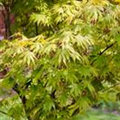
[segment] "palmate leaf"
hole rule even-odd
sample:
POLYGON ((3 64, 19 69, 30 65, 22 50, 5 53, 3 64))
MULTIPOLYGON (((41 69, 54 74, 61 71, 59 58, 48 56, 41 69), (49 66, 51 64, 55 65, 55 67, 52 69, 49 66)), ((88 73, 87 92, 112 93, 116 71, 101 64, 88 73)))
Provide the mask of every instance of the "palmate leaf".
POLYGON ((78 1, 67 1, 69 2, 64 2, 62 3, 61 1, 61 4, 59 3, 55 5, 54 6, 52 10, 55 18, 55 21, 56 23, 65 22, 68 24, 71 23, 71 22, 75 17, 76 14, 80 13, 79 10, 80 7, 77 6, 80 4, 78 1), (71 3, 73 4, 68 4, 71 3), (79 4, 76 4, 77 3, 79 4))
POLYGON ((87 87, 88 89, 93 96, 97 93, 94 92, 96 92, 94 87, 90 81, 86 80, 85 80, 84 84, 84 88, 86 85, 86 89, 87 87))
MULTIPOLYGON (((24 43, 20 43, 21 45, 17 44, 11 48, 10 49, 13 54, 13 56, 17 55, 18 54, 23 53, 23 52, 25 48, 23 47, 24 45, 23 44, 26 44, 24 43)), ((9 53, 8 52, 8 54, 9 54, 9 53)))
POLYGON ((89 76, 97 76, 98 74, 98 70, 95 68, 91 66, 87 65, 83 66, 80 66, 79 71, 79 72, 81 75, 82 76, 86 78, 89 76))
POLYGON ((71 92, 70 90, 71 94, 73 94, 73 96, 78 96, 79 94, 79 97, 82 93, 82 89, 83 89, 81 85, 75 83, 69 86, 71 88, 71 92))
POLYGON ((66 70, 66 68, 64 71, 64 69, 60 71, 60 73, 62 77, 63 78, 64 78, 67 83, 69 83, 74 84, 74 83, 79 81, 78 77, 77 79, 76 71, 73 69, 66 70), (74 74, 73 75, 73 73, 74 73, 74 74))
POLYGON ((47 7, 48 9, 48 3, 47 5, 46 1, 42 0, 40 1, 36 1, 39 3, 37 4, 39 5, 35 6, 36 10, 41 11, 46 11, 47 7))
POLYGON ((43 46, 40 42, 37 42, 32 44, 30 49, 34 52, 33 53, 37 55, 41 55, 41 53, 43 46))
POLYGON ((15 105, 15 106, 11 108, 8 112, 9 117, 10 116, 13 115, 14 111, 16 114, 14 114, 14 118, 20 120, 22 119, 21 116, 22 118, 21 113, 23 113, 22 109, 20 105, 15 105))
POLYGON ((39 25, 50 26, 51 21, 50 23, 51 19, 49 16, 50 15, 46 13, 42 13, 40 14, 32 14, 30 19, 32 20, 30 21, 34 21, 33 22, 38 24, 39 25), (46 14, 47 14, 47 15, 46 16, 46 14))
POLYGON ((102 56, 104 55, 100 56, 99 55, 95 57, 94 60, 94 64, 97 66, 101 66, 101 67, 108 63, 108 59, 107 56, 102 56))
MULTIPOLYGON (((85 6, 86 9, 83 10, 87 10, 85 12, 86 15, 89 15, 87 19, 90 21, 93 20, 97 21, 95 20, 98 20, 101 16, 102 18, 102 14, 101 10, 102 12, 104 8, 100 6, 94 5, 90 5, 92 6, 87 6, 89 7, 85 6)), ((88 4, 89 4, 89 3, 88 2, 88 4)))
POLYGON ((79 46, 83 48, 84 49, 88 48, 89 45, 93 45, 93 41, 91 37, 92 36, 81 36, 79 33, 76 37, 75 35, 76 40, 75 40, 78 45, 79 46))
POLYGON ((67 96, 67 91, 62 93, 61 93, 58 98, 58 102, 59 102, 61 107, 66 107, 69 103, 68 94, 67 96))
POLYGON ((35 64, 35 60, 36 58, 33 52, 28 51, 24 51, 24 52, 25 53, 21 54, 20 59, 23 59, 23 63, 27 64, 28 66, 33 65, 35 64))
POLYGON ((85 111, 83 110, 90 107, 91 101, 90 102, 89 98, 85 97, 81 97, 83 98, 78 99, 77 103, 81 112, 85 111))
POLYGON ((57 45, 55 43, 51 42, 47 44, 42 51, 43 54, 48 54, 48 56, 51 52, 55 52, 57 49, 57 45))
POLYGON ((49 112, 53 107, 55 110, 55 106, 53 100, 48 96, 46 96, 46 98, 44 100, 43 110, 45 110, 45 112, 49 112))
POLYGON ((77 109, 81 114, 85 109, 89 108, 89 107, 91 103, 92 102, 88 99, 90 98, 84 97, 80 98, 79 98, 76 103, 70 106, 69 108, 69 110, 70 108, 69 113, 71 117, 73 113, 74 114, 77 109))
POLYGON ((77 53, 74 49, 70 49, 73 47, 68 46, 64 46, 64 48, 60 49, 59 50, 56 54, 55 57, 55 59, 58 59, 58 63, 56 64, 60 65, 62 63, 64 63, 66 66, 68 62, 69 64, 71 57, 73 60, 73 61, 77 60, 81 61, 81 57, 79 53, 77 53))
POLYGON ((89 67, 81 67, 81 72, 80 70, 81 75, 85 76, 83 77, 91 76, 91 69, 90 71, 89 67))

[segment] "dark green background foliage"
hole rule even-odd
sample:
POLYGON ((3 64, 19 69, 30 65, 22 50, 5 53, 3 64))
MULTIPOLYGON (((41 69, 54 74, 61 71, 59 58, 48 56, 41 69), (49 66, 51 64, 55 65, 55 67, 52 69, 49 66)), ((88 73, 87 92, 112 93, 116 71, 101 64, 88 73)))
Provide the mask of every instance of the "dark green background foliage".
POLYGON ((11 40, 4 40, 0 42, 0 61, 1 71, 6 70, 7 72, 5 76, 0 81, 0 87, 6 91, 12 91, 10 97, 6 97, 3 99, 1 104, 5 106, 13 103, 13 107, 7 110, 8 115, 13 117, 17 120, 21 119, 26 116, 30 120, 66 120, 73 119, 77 115, 84 112, 88 107, 103 99, 106 101, 110 100, 114 101, 118 99, 120 94, 119 92, 120 88, 119 84, 120 78, 120 74, 119 72, 120 66, 120 7, 117 3, 112 3, 106 0, 102 1, 96 0, 92 0, 87 2, 83 1, 75 0, 30 0, 26 1, 12 0, 9 1, 5 0, 1 1, 4 8, 7 3, 12 14, 15 14, 16 20, 15 25, 10 27, 11 32, 15 34, 11 36, 11 40), (25 36, 19 32, 16 31, 21 31, 27 36, 25 36))

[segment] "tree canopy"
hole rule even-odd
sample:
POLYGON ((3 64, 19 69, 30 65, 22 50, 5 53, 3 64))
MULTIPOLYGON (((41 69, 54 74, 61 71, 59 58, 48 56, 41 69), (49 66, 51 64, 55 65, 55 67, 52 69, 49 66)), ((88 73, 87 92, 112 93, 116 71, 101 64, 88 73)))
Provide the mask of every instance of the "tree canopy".
POLYGON ((0 42, 0 72, 7 71, 0 81, 0 87, 5 91, 14 91, 14 94, 2 100, 2 105, 14 105, 7 110, 7 114, 18 120, 23 117, 32 120, 76 120, 78 115, 85 111, 90 106, 103 99, 106 101, 111 100, 116 101, 120 96, 119 88, 120 74, 119 72, 120 66, 120 8, 119 1, 107 0, 82 0, 84 1, 76 0, 23 0, 25 1, 17 0, 0 0, 3 6, 7 5, 10 10, 9 12, 15 15, 16 24, 10 27, 11 33, 10 40, 5 39, 0 42))

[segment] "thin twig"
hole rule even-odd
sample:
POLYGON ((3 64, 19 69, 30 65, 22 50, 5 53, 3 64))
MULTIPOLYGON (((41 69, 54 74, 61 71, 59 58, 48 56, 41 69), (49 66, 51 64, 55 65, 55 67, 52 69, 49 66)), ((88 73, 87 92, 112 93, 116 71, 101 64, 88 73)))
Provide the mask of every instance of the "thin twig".
POLYGON ((0 113, 1 113, 7 116, 13 118, 11 119, 15 119, 11 116, 13 115, 9 115, 5 112, 1 110, 0 109, 0 113))
POLYGON ((0 113, 1 113, 8 116, 7 113, 1 110, 0 109, 0 113))
POLYGON ((114 47, 112 46, 118 42, 115 42, 113 43, 108 46, 102 51, 98 54, 101 55, 106 52, 109 48, 114 47))

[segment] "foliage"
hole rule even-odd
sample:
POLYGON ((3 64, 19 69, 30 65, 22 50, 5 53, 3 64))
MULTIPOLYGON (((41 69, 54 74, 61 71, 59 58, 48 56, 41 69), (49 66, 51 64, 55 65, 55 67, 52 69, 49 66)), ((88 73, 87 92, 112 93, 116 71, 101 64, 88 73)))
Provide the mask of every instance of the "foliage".
MULTIPOLYGON (((7 73, 1 81, 0 87, 9 90, 14 90, 21 101, 23 109, 19 108, 17 109, 22 109, 16 114, 19 116, 25 114, 29 120, 35 119, 33 120, 54 120, 59 119, 66 120, 73 119, 77 115, 83 112, 90 106, 102 99, 106 100, 112 100, 114 101, 119 98, 119 91, 116 85, 119 86, 120 74, 119 72, 120 60, 119 54, 120 50, 120 19, 119 21, 120 13, 120 5, 110 2, 106 0, 102 1, 97 0, 85 1, 71 0, 45 1, 47 0, 38 1, 36 0, 32 3, 36 6, 29 9, 25 12, 31 11, 31 14, 29 14, 30 19, 30 24, 37 24, 39 31, 40 35, 36 36, 32 38, 28 38, 21 34, 22 33, 17 33, 12 36, 13 40, 10 41, 6 40, 0 42, 0 60, 1 71, 7 68, 7 73)), ((25 3, 28 5, 31 3, 27 2, 25 3)), ((30 26, 29 29, 33 29, 30 26)), ((13 11, 17 13, 17 11, 13 11)), ((19 119, 15 117, 15 119, 19 119)))
MULTIPOLYGON (((84 114, 79 115, 75 117, 74 116, 74 120, 110 120, 108 119, 113 120, 119 120, 119 116, 120 117, 118 113, 115 113, 113 110, 113 112, 101 110, 102 109, 91 109, 87 110, 84 114)), ((12 120, 12 118, 5 116, 7 115, 1 114, 0 113, 1 117, 0 120, 12 120)))

